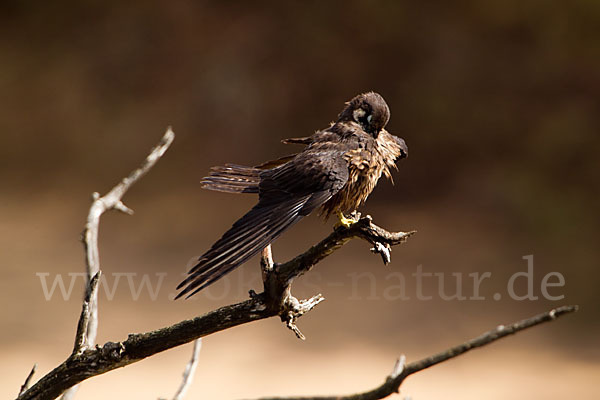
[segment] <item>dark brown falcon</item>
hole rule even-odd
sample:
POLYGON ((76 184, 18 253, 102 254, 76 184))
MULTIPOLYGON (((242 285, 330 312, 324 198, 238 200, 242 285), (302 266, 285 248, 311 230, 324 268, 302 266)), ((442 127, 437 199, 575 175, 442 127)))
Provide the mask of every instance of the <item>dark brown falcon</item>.
POLYGON ((390 168, 395 167, 396 159, 407 157, 407 147, 403 139, 393 136, 384 129, 390 117, 389 107, 379 94, 371 92, 359 95, 348 102, 335 123, 309 137, 284 140, 284 143, 293 143, 307 145, 302 152, 252 167, 229 164, 222 167, 213 167, 211 173, 202 182, 205 189, 236 193, 256 193, 259 197, 258 203, 242 217, 204 254, 199 258, 197 263, 188 273, 188 277, 177 286, 180 291, 176 298, 186 295, 191 296, 230 272, 259 252, 294 224, 319 207, 325 219, 335 212, 340 219, 340 223, 347 226, 355 221, 343 215, 355 210, 365 201, 376 185, 382 174, 391 179, 390 168))

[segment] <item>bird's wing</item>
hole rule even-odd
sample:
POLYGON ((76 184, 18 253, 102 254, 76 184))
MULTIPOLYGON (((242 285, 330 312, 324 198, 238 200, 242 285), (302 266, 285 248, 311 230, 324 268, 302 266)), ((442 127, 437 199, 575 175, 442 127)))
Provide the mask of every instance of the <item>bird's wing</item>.
POLYGON ((177 286, 182 291, 175 298, 185 295, 191 296, 214 282, 240 265, 259 252, 295 223, 323 204, 342 188, 348 179, 348 170, 346 161, 341 157, 342 152, 330 149, 314 149, 308 148, 286 164, 260 172, 259 195, 259 203, 241 218, 204 254, 199 258, 198 262, 188 273, 188 277, 177 286))

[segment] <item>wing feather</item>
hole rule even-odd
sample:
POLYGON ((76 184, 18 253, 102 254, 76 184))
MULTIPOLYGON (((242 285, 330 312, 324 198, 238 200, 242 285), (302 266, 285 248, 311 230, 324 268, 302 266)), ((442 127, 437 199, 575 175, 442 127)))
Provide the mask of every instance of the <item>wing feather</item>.
POLYGON ((309 196, 272 206, 262 207, 258 205, 244 216, 229 230, 199 259, 198 264, 191 269, 188 277, 176 288, 180 289, 186 287, 175 297, 178 298, 192 291, 188 297, 205 287, 256 254, 281 234, 285 230, 303 217, 299 212, 310 197, 309 196))
POLYGON ((242 217, 205 253, 199 258, 197 264, 189 270, 188 277, 176 287, 181 290, 176 297, 191 296, 219 279, 246 261, 272 242, 294 224, 330 199, 346 183, 348 176, 347 164, 341 157, 339 152, 329 152, 322 150, 316 151, 305 151, 284 164, 265 170, 234 165, 214 168, 210 175, 202 182, 206 185, 211 185, 211 189, 223 187, 229 191, 238 191, 251 181, 259 195, 259 203, 242 217))

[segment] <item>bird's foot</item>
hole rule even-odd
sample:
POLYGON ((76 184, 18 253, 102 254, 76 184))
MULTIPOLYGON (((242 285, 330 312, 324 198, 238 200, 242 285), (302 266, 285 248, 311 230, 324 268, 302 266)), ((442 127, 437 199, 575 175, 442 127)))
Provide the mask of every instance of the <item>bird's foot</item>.
POLYGON ((360 213, 357 217, 356 214, 357 213, 353 213, 350 218, 348 218, 340 211, 338 211, 337 214, 339 221, 335 226, 336 228, 342 226, 346 228, 350 228, 351 226, 359 221, 359 219, 360 213))

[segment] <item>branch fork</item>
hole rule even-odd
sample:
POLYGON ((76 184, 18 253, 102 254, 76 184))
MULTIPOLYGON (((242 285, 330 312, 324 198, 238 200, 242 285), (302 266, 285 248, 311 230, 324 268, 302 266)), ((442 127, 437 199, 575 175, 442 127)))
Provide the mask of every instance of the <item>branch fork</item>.
MULTIPOLYGON (((283 281, 279 278, 279 267, 273 262, 272 255, 271 245, 269 245, 263 250, 260 264, 263 278, 264 291, 267 306, 277 313, 288 328, 293 331, 297 338, 305 341, 305 337, 299 329, 296 324, 297 319, 314 308, 318 304, 326 299, 321 294, 315 295, 309 299, 299 300, 291 294, 291 280, 283 281)), ((252 290, 251 297, 257 296, 252 290)))
MULTIPOLYGON (((295 278, 309 271, 317 263, 355 237, 361 238, 375 247, 370 251, 381 254, 384 264, 389 264, 391 257, 391 246, 403 243, 416 231, 404 232, 390 232, 374 224, 370 216, 360 218, 360 214, 355 215, 356 222, 348 227, 338 225, 328 237, 299 256, 288 262, 282 264, 274 263, 270 244, 263 250, 260 263, 261 267, 266 305, 271 311, 277 314, 290 330, 300 339, 305 341, 305 337, 296 325, 297 319, 308 312, 325 299, 320 293, 308 299, 299 300, 291 294, 291 284, 295 278)), ((251 292, 251 298, 257 295, 251 292)))
POLYGON ((290 294, 286 299, 282 313, 280 313, 280 317, 289 329, 293 331, 298 339, 305 340, 305 337, 296 325, 296 320, 303 315, 308 312, 325 299, 320 293, 308 299, 304 300, 298 300, 290 294))

